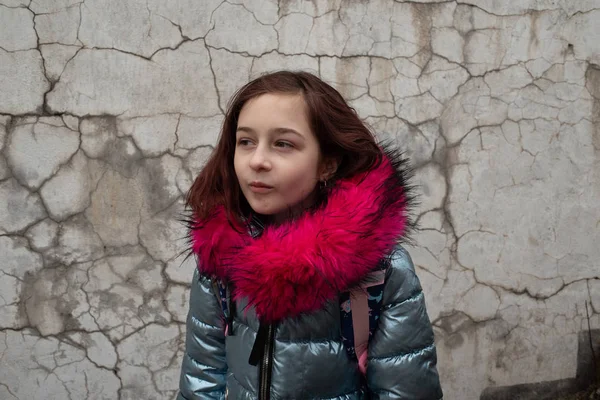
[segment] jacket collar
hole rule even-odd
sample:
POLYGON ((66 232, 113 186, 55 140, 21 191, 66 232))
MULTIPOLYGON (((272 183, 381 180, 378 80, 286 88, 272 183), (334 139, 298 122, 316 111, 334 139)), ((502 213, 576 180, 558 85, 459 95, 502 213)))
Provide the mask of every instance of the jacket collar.
POLYGON ((325 203, 318 209, 305 213, 293 221, 277 226, 259 227, 261 234, 256 234, 256 226, 229 221, 224 207, 217 207, 208 219, 202 221, 192 220, 189 227, 192 251, 198 258, 198 267, 201 274, 229 282, 234 300, 247 297, 249 306, 253 306, 261 321, 272 322, 317 310, 337 295, 357 285, 391 252, 398 242, 406 238, 407 232, 412 225, 408 213, 413 196, 407 182, 409 175, 406 161, 398 151, 384 150, 381 162, 370 170, 349 179, 338 181, 331 190, 325 203))

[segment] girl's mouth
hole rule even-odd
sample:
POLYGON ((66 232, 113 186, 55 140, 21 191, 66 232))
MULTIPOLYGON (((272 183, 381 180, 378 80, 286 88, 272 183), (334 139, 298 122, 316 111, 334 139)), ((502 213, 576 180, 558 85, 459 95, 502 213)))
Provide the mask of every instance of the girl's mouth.
POLYGON ((252 181, 249 186, 251 190, 252 191, 256 193, 266 193, 272 190, 274 188, 273 187, 262 182, 256 181, 252 181))

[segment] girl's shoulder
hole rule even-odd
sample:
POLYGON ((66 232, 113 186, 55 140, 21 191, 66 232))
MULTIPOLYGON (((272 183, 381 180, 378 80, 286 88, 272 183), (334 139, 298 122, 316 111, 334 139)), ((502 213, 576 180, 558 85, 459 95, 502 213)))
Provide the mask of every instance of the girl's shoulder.
POLYGON ((387 258, 388 270, 399 270, 400 272, 404 271, 404 273, 412 271, 413 274, 415 269, 411 256, 408 251, 402 245, 398 244, 388 256, 387 258))
POLYGON ((394 298, 387 301, 402 301, 415 296, 421 292, 422 290, 419 280, 416 274, 414 265, 411 257, 408 251, 402 245, 398 245, 389 256, 385 282, 385 291, 394 298))

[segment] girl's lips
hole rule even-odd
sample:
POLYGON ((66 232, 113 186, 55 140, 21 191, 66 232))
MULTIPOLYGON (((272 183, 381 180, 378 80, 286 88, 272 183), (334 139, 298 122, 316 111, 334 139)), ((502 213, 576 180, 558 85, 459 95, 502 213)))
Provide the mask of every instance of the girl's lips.
POLYGON ((252 182, 249 186, 251 191, 255 192, 256 193, 266 193, 272 190, 274 188, 261 182, 252 182))
POLYGON ((272 186, 271 186, 259 181, 254 181, 250 183, 250 186, 261 187, 268 188, 272 188, 272 186))

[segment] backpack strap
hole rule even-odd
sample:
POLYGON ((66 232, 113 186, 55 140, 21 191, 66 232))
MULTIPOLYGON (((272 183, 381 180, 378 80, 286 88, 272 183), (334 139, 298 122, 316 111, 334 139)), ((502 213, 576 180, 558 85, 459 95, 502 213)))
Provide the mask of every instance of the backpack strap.
POLYGON ((221 280, 213 279, 213 286, 218 299, 221 306, 225 323, 225 335, 228 336, 233 333, 232 328, 234 312, 234 306, 230 298, 228 298, 227 291, 227 285, 221 280))
POLYGON ((348 356, 352 359, 357 361, 360 372, 366 376, 367 356, 368 344, 377 326, 382 302, 384 284, 386 268, 373 271, 366 278, 363 283, 356 288, 341 294, 340 300, 342 335, 343 340, 348 356))

